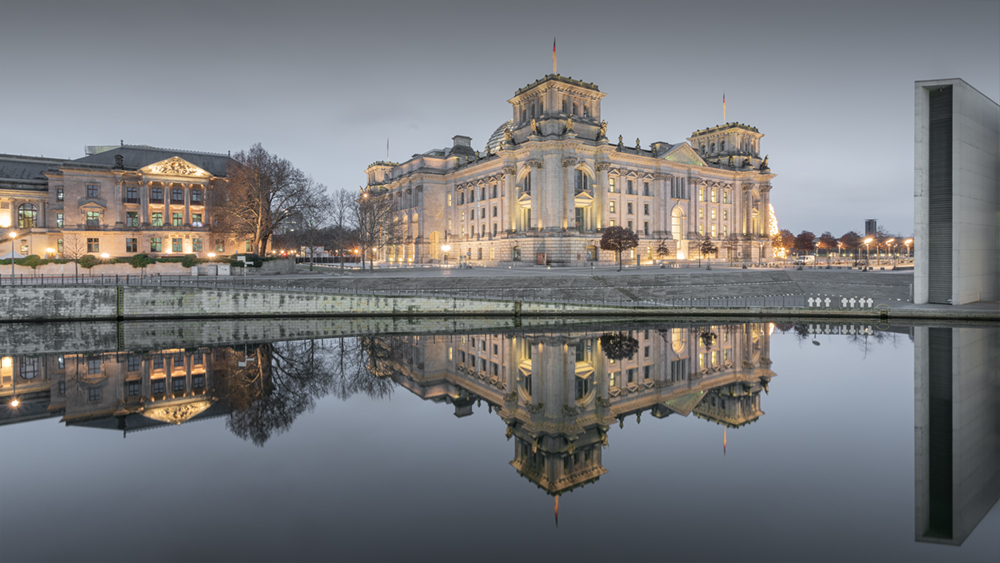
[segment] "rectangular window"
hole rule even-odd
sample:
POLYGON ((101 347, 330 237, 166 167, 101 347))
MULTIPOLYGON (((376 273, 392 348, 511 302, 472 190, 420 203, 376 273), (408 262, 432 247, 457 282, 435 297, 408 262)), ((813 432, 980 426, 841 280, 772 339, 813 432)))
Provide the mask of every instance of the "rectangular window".
POLYGON ((125 201, 128 203, 138 203, 138 186, 129 186, 126 188, 126 192, 125 201))
POLYGON ((202 252, 203 245, 201 238, 192 238, 192 252, 202 252))
POLYGON ((102 362, 101 358, 88 358, 87 363, 88 375, 95 375, 101 373, 102 362))
POLYGON ((614 178, 609 178, 609 193, 615 193, 616 191, 616 179, 614 178))
POLYGON ((645 215, 650 215, 649 208, 649 204, 647 203, 645 204, 643 204, 644 214, 645 215))
POLYGON ((126 212, 126 227, 139 227, 139 221, 138 212, 126 212))
POLYGON ((629 231, 633 231, 633 223, 630 219, 627 224, 627 227, 629 231))
POLYGON ((711 191, 711 202, 716 204, 717 200, 717 192, 715 188, 714 187, 711 191))
POLYGON ((729 221, 728 220, 728 210, 723 210, 723 220, 729 221))
POLYGON ((155 227, 159 227, 163 226, 163 212, 155 212, 151 214, 151 225, 155 227))
POLYGON ((611 213, 615 213, 616 211, 616 203, 614 200, 610 200, 612 201, 609 201, 609 212, 611 213))
POLYGON ((142 357, 139 355, 129 355, 127 359, 127 368, 129 372, 135 372, 141 370, 142 357))
POLYGON ((609 221, 609 226, 614 227, 612 226, 616 226, 616 223, 614 219, 613 219, 609 221))
POLYGON ((644 182, 643 185, 643 195, 645 196, 649 196, 650 194, 649 186, 649 182, 644 182))
POLYGON ((704 236, 705 233, 704 224, 700 222, 698 231, 700 235, 704 236))
POLYGON ((64 214, 61 212, 57 212, 56 215, 56 224, 57 228, 63 228, 64 226, 64 214))
POLYGON ((448 194, 447 195, 447 206, 452 206, 452 194, 450 193, 448 194))
MULTIPOLYGON (((493 223, 492 226, 492 233, 495 237, 496 236, 498 232, 498 223, 493 223)), ((492 258, 492 253, 493 255, 492 247, 491 249, 491 260, 492 258)))
POLYGON ((66 388, 66 386, 65 381, 59 381, 58 384, 58 395, 61 396, 65 396, 66 388))
POLYGON ((200 205, 202 202, 202 190, 198 189, 192 189, 190 193, 190 200, 192 205, 200 205))
POLYGON ((150 237, 150 252, 162 252, 162 239, 159 237, 150 237))
POLYGON ((162 355, 157 355, 153 357, 152 366, 154 370, 162 370, 164 367, 164 359, 162 355))
POLYGON ((465 201, 465 197, 464 192, 459 192, 458 195, 458 205, 464 205, 465 201))
POLYGON ((705 194, 703 186, 699 188, 699 193, 698 197, 699 201, 704 201, 705 194))
POLYGON ((699 219, 704 219, 704 208, 699 208, 699 219))
POLYGON ((172 226, 179 227, 183 225, 183 213, 172 213, 172 226))
POLYGON ((61 187, 57 188, 56 189, 56 201, 64 201, 64 189, 61 187))
POLYGON ((724 190, 723 193, 723 203, 729 203, 729 194, 728 190, 724 190))
POLYGON ((486 198, 487 190, 486 192, 486 187, 482 187, 481 189, 480 200, 485 200, 486 198))
POLYGON ((724 225, 723 228, 723 233, 724 237, 728 237, 729 234, 728 229, 728 225, 724 225))
POLYGON ((647 366, 649 365, 643 367, 643 379, 648 381, 651 377, 651 366, 647 366))
POLYGON ((480 217, 481 219, 485 219, 486 217, 486 208, 482 208, 480 211, 480 217))
POLYGON ((246 241, 245 250, 248 253, 252 251, 252 242, 250 241, 246 241))
POLYGON ((100 226, 100 212, 94 211, 86 211, 86 226, 100 226))
POLYGON ((633 194, 633 182, 630 178, 630 180, 627 180, 627 194, 633 194))
POLYGON ((100 388, 90 388, 88 391, 88 398, 90 402, 95 402, 100 401, 101 397, 101 392, 100 388))
POLYGON ((127 395, 130 397, 138 396, 140 393, 140 381, 127 381, 127 395))
POLYGON ((138 238, 126 238, 126 252, 131 253, 138 252, 138 238))
POLYGON ((492 211, 492 217, 497 217, 498 213, 498 209, 497 206, 493 206, 492 211))
POLYGON ((182 393, 185 391, 186 385, 184 378, 180 377, 172 378, 172 385, 174 393, 182 393))
POLYGON ((152 187, 151 190, 150 203, 163 203, 163 187, 152 187))
POLYGON ((202 214, 198 213, 192 213, 192 227, 203 227, 202 214))
POLYGON ((165 393, 165 379, 160 378, 152 381, 152 392, 155 396, 157 394, 161 395, 165 393))
POLYGON ((464 210, 460 212, 460 221, 465 221, 466 218, 466 214, 464 210))
POLYGON ((178 238, 171 238, 171 252, 182 252, 182 239, 178 238))
POLYGON ((63 238, 62 240, 61 238, 57 240, 57 252, 61 255, 63 252, 63 238))
POLYGON ((184 203, 183 194, 183 189, 179 188, 174 188, 171 192, 171 203, 184 203))
POLYGON ((632 202, 628 202, 627 205, 627 214, 633 214, 633 204, 632 202))
POLYGON ((217 239, 215 245, 215 251, 218 253, 224 253, 225 251, 225 244, 224 239, 217 239))
POLYGON ((644 233, 647 237, 650 233, 649 223, 650 222, 646 221, 643 223, 644 227, 644 233))
POLYGON ((712 209, 710 215, 711 213, 711 218, 713 221, 716 220, 717 216, 717 212, 716 209, 712 209))
POLYGON ((99 185, 89 184, 86 186, 87 192, 87 198, 99 198, 99 185))
POLYGON ((192 389, 203 389, 205 386, 205 378, 204 374, 196 374, 192 376, 192 389))
POLYGON ((87 238, 87 253, 99 253, 100 251, 99 242, 99 238, 87 238))
POLYGON ((711 224, 711 237, 713 238, 717 238, 717 226, 713 224, 712 226, 711 224))
POLYGON ((496 198, 497 196, 497 192, 498 188, 496 184, 493 184, 492 187, 492 192, 491 198, 496 198))

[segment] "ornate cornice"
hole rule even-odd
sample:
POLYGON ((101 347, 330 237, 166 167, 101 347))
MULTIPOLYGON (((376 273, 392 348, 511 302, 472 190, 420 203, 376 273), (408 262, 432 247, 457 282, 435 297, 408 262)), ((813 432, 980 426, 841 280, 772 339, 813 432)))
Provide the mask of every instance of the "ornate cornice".
POLYGON ((607 170, 611 167, 611 163, 607 161, 600 161, 595 164, 595 170, 599 172, 607 170))
POLYGON ((525 165, 529 167, 533 167, 537 169, 541 169, 543 167, 543 163, 541 159, 531 158, 533 159, 528 159, 524 161, 525 165))
POLYGON ((503 166, 502 170, 502 174, 504 175, 513 176, 516 172, 516 167, 512 165, 506 165, 508 166, 503 166))
POLYGON ((579 161, 579 159, 575 157, 562 157, 562 167, 566 168, 575 166, 579 161))

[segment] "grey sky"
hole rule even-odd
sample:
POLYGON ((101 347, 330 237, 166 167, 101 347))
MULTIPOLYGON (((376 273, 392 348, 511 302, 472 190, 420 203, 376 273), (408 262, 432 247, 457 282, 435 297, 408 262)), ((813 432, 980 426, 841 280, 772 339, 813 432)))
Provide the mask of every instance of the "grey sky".
POLYGON ((597 83, 607 95, 602 107, 610 139, 681 142, 694 130, 722 123, 721 96, 726 91, 728 120, 757 126, 765 135, 761 146, 777 176, 771 196, 782 228, 835 233, 863 229, 863 220, 874 216, 892 232, 912 232, 913 81, 959 76, 994 100, 1000 99, 1000 2, 594 2, 181 2, 19 2, 0 0, 0 108, 0 152, 77 158, 87 144, 129 143, 214 152, 239 151, 258 141, 332 188, 360 186, 366 164, 385 157, 386 138, 390 139, 390 159, 400 161, 431 148, 449 146, 453 134, 471 135, 474 147, 481 150, 491 132, 511 115, 507 99, 519 88, 551 71, 551 38, 558 36, 559 74, 597 83))

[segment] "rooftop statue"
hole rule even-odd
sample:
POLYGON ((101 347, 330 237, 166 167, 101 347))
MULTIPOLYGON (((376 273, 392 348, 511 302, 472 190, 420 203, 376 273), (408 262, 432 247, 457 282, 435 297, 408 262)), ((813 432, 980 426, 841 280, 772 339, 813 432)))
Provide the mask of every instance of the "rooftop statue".
POLYGON ((603 120, 600 124, 597 136, 597 140, 604 138, 606 138, 607 126, 607 122, 603 120))
POLYGON ((734 165, 734 158, 731 154, 728 158, 728 165, 729 167, 733 167, 734 165))
POLYGON ((567 120, 566 128, 566 132, 573 132, 574 130, 573 122, 572 117, 568 117, 567 120))
POLYGON ((514 145, 514 140, 513 135, 509 126, 504 129, 504 136, 505 144, 514 145))
POLYGON ((637 151, 640 150, 641 150, 641 145, 640 140, 638 137, 636 140, 636 147, 635 147, 637 151))
POLYGON ((541 135, 541 134, 538 123, 536 119, 537 118, 532 118, 530 123, 532 131, 533 131, 535 135, 541 135))
POLYGON ((769 158, 769 155, 765 155, 765 157, 760 167, 761 170, 769 170, 768 162, 769 158))

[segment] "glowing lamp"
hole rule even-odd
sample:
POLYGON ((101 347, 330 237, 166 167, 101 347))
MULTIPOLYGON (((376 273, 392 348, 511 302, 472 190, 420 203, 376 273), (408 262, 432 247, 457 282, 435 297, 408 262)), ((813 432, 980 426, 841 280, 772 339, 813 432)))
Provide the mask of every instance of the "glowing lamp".
POLYGON ((105 252, 106 253, 102 253, 101 256, 102 259, 106 259, 110 257, 110 255, 109 254, 105 252))
POLYGON ((19 404, 19 400, 15 399, 13 399, 10 404, 11 404, 11 406, 16 408, 19 404))

